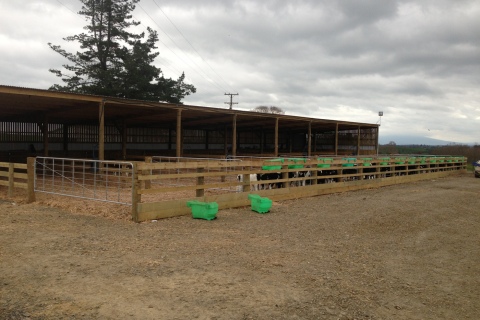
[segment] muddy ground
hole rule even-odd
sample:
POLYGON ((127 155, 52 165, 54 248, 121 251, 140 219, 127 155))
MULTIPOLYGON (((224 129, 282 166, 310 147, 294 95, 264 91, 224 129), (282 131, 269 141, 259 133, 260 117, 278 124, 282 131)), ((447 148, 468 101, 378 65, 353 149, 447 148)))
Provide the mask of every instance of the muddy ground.
POLYGON ((0 319, 478 319, 480 312, 480 179, 475 179, 471 173, 459 176, 382 188, 275 203, 270 213, 261 215, 244 208, 219 211, 216 221, 195 220, 188 216, 137 224, 127 221, 124 208, 100 205, 83 207, 64 197, 64 203, 71 203, 75 210, 51 207, 40 204, 27 204, 7 199, 3 188, 0 203, 0 319))

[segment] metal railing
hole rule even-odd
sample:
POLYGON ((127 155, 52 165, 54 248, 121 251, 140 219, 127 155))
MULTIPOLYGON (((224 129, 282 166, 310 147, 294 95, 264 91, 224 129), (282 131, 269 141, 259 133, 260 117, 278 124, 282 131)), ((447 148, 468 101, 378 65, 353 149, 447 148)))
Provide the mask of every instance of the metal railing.
POLYGON ((121 161, 110 161, 79 159, 44 157, 37 157, 35 161, 35 176, 34 191, 39 192, 112 203, 128 205, 132 205, 132 197, 134 177, 133 163, 121 161))

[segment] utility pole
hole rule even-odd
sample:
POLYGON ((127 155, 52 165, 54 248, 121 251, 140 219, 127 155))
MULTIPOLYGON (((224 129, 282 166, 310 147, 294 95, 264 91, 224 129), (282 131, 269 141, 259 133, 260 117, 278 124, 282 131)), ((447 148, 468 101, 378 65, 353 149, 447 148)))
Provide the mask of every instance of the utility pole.
POLYGON ((230 93, 226 93, 223 95, 229 95, 230 97, 230 102, 225 102, 225 104, 229 104, 230 108, 229 106, 229 109, 232 109, 232 105, 234 104, 238 104, 238 102, 233 102, 232 99, 233 101, 233 96, 236 95, 240 95, 237 93, 234 94, 230 93))

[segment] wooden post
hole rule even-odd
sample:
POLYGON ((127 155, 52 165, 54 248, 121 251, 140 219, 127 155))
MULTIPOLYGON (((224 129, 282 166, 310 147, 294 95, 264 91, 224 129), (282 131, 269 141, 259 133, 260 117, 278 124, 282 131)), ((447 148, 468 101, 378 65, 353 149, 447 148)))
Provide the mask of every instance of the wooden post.
POLYGON ((172 150, 172 130, 173 129, 169 128, 168 133, 168 149, 169 151, 172 150))
POLYGON ((318 183, 318 170, 317 168, 313 169, 313 167, 311 171, 311 175, 313 179, 314 180, 309 180, 311 181, 311 185, 317 185, 318 183))
POLYGON ((265 139, 266 141, 265 134, 265 133, 263 129, 262 128, 261 134, 261 138, 260 153, 262 154, 264 153, 265 139))
POLYGON ((122 127, 122 159, 125 160, 126 160, 127 152, 127 133, 128 135, 126 122, 127 121, 123 120, 122 127))
POLYGON ((210 132, 209 130, 205 130, 205 150, 209 150, 209 132, 210 132))
POLYGON ((227 125, 225 125, 224 128, 224 154, 227 155, 229 154, 228 145, 228 136, 227 125))
MULTIPOLYGON (((282 184, 283 189, 284 188, 290 188, 290 182, 288 181, 289 179, 289 172, 282 172, 282 179, 288 180, 284 182, 282 184)), ((288 165, 282 165, 282 169, 288 169, 288 165)))
POLYGON ((99 126, 98 147, 98 160, 105 160, 104 143, 105 139, 104 138, 105 129, 104 125, 105 119, 105 104, 104 100, 101 101, 99 105, 99 126))
MULTIPOLYGON (((151 187, 151 181, 150 179, 148 180, 143 180, 145 181, 144 184, 145 189, 150 189, 151 187)), ((153 160, 151 156, 149 156, 145 158, 145 162, 148 163, 153 163, 153 160)), ((150 175, 152 174, 151 170, 143 170, 142 173, 142 175, 150 175)))
POLYGON ((244 174, 243 177, 244 184, 243 189, 244 192, 249 192, 251 191, 251 187, 250 174, 244 174))
POLYGON ((279 129, 279 120, 278 116, 275 120, 275 128, 274 147, 274 156, 277 157, 278 155, 278 143, 279 139, 278 135, 279 129))
POLYGON ((134 179, 133 177, 132 186, 132 207, 131 211, 132 219, 135 223, 139 221, 138 212, 138 205, 141 201, 141 194, 139 194, 139 190, 141 189, 139 177, 140 172, 137 172, 137 163, 134 162, 133 165, 133 170, 132 168, 134 179))
POLYGON ((8 196, 9 198, 13 197, 14 185, 14 163, 9 163, 8 174, 8 196))
POLYGON ((311 127, 311 120, 308 124, 308 151, 307 156, 310 157, 311 155, 311 142, 312 138, 311 127))
POLYGON ((338 138, 339 128, 338 123, 336 123, 335 134, 335 156, 338 156, 338 138))
POLYGON ((358 130, 357 143, 357 150, 356 155, 359 156, 360 154, 361 137, 361 130, 360 126, 358 126, 358 130))
MULTIPOLYGON (((199 176, 201 175, 197 176, 196 185, 199 186, 204 185, 204 176, 199 176)), ((204 195, 204 189, 196 189, 196 197, 203 197, 204 195)), ((204 172, 204 168, 197 168, 196 172, 198 173, 202 173, 204 172)))
POLYGON ((45 114, 44 116, 42 132, 43 136, 43 140, 44 154, 45 157, 48 157, 49 153, 49 149, 48 132, 48 116, 45 114))
POLYGON ((177 110, 177 114, 176 133, 176 157, 181 157, 183 153, 182 138, 182 129, 181 122, 182 118, 181 113, 182 113, 182 109, 178 109, 180 110, 177 110))
POLYGON ((237 114, 235 113, 233 117, 232 126, 232 155, 235 156, 237 155, 237 128, 236 124, 237 120, 237 114))
POLYGON ((64 124, 63 127, 63 148, 64 156, 68 156, 68 141, 69 143, 68 136, 68 125, 64 124))
POLYGON ((35 202, 35 189, 34 191, 35 183, 35 174, 36 176, 35 169, 35 157, 28 157, 27 160, 27 203, 30 203, 35 202))

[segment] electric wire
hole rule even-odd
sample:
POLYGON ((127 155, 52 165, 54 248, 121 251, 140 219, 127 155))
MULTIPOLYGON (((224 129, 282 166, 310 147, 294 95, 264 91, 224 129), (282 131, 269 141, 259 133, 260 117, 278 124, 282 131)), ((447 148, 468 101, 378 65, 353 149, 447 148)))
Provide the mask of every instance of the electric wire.
MULTIPOLYGON (((158 41, 176 57, 186 65, 188 66, 203 79, 220 90, 227 91, 223 86, 211 77, 193 60, 189 58, 191 62, 196 66, 194 67, 182 58, 163 41, 158 37, 158 41)), ((227 87, 231 87, 228 84, 212 67, 200 54, 186 37, 161 8, 155 0, 152 0, 166 18, 200 58, 227 87)), ((188 58, 188 56, 172 38, 148 13, 140 4, 136 4, 160 30, 164 34, 168 37, 177 48, 188 58)), ((177 74, 182 74, 179 70, 165 59, 162 59, 162 68, 172 71, 177 74)), ((75 11, 70 8, 60 0, 56 0, 57 2, 76 16, 81 19, 75 11)), ((143 24, 139 19, 137 19, 132 15, 132 19, 139 21, 141 26, 148 31, 148 27, 143 24)))
MULTIPOLYGON (((182 58, 169 47, 165 45, 166 44, 162 42, 172 53, 184 63, 192 68, 193 72, 194 71, 208 82, 212 83, 214 85, 219 89, 223 91, 225 91, 225 89, 219 84, 210 77, 196 64, 194 60, 190 59, 192 62, 198 69, 196 69, 182 58), (204 73, 202 74, 197 70, 201 70, 200 71, 204 73)), ((163 29, 147 12, 140 4, 137 4, 138 7, 141 8, 144 13, 151 19, 153 23, 157 25, 161 32, 166 35, 179 50, 188 58, 188 56, 172 38, 167 32, 163 30, 163 29)))
MULTIPOLYGON (((190 46, 206 65, 212 70, 214 74, 218 76, 219 79, 231 89, 230 85, 214 70, 211 66, 200 54, 192 44, 179 29, 175 24, 162 9, 157 3, 155 0, 152 0, 166 18, 173 26, 183 38, 190 46)), ((233 93, 233 90, 229 90, 232 91, 233 93)))

